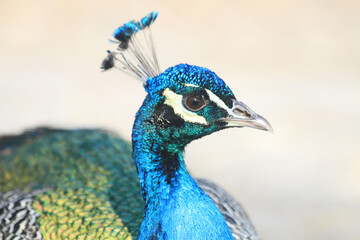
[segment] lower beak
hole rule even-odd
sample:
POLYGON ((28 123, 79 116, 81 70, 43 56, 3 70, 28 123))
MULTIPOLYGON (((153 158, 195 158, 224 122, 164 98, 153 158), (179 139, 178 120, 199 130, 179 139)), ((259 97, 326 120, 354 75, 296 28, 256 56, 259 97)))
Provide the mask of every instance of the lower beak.
POLYGON ((235 100, 233 100, 233 106, 229 113, 229 116, 225 118, 221 119, 221 121, 227 123, 227 127, 248 127, 266 131, 273 132, 273 130, 271 124, 263 117, 259 115, 253 111, 247 106, 243 103, 239 101, 235 100))

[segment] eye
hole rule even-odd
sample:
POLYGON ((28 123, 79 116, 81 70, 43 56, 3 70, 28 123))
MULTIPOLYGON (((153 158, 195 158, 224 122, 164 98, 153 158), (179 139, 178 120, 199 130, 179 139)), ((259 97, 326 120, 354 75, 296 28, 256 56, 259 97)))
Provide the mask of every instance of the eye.
POLYGON ((183 98, 182 102, 185 108, 191 111, 198 111, 207 105, 205 101, 202 96, 183 96, 183 98))

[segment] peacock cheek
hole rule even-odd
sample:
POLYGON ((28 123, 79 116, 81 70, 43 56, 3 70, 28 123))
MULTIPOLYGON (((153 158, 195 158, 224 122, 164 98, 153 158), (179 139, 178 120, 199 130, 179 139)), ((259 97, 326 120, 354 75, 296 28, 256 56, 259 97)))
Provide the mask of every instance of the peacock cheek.
POLYGON ((213 131, 214 130, 210 127, 205 125, 197 124, 195 125, 191 124, 191 126, 187 127, 186 130, 185 130, 181 133, 183 141, 187 144, 194 140, 198 139, 204 136, 211 134, 213 131))

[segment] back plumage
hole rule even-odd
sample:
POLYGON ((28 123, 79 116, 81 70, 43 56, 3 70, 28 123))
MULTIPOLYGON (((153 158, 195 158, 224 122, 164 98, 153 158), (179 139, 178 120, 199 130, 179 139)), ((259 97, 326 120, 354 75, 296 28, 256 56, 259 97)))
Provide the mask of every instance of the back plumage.
MULTIPOLYGON (((3 150, 0 161, 0 168, 2 172, 0 182, 0 192, 6 192, 15 189, 21 189, 21 192, 14 192, 16 199, 32 199, 32 207, 36 213, 36 222, 44 238, 59 239, 74 239, 78 237, 91 237, 95 239, 104 238, 112 236, 118 239, 125 239, 129 236, 136 236, 142 219, 144 204, 142 199, 136 171, 131 158, 131 145, 117 137, 104 131, 96 130, 75 130, 71 131, 51 130, 45 133, 41 128, 42 133, 30 140, 26 133, 22 137, 27 138, 26 143, 18 147, 14 146, 3 150), (24 195, 23 192, 30 192, 30 195, 24 195), (42 189, 46 189, 45 193, 42 189)), ((4 237, 21 229, 27 232, 27 227, 17 224, 14 220, 14 214, 0 205, 0 225, 9 227, 1 227, 4 237)), ((4 194, 2 201, 6 202, 6 198, 12 200, 4 194)), ((22 221, 22 214, 18 220, 22 221)))

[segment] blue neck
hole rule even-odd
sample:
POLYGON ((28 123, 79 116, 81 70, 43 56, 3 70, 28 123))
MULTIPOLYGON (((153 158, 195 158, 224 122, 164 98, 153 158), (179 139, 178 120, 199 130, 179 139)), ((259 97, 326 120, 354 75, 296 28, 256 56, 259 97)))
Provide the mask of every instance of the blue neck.
POLYGON ((147 97, 143 105, 137 114, 133 130, 132 140, 133 144, 133 158, 137 168, 143 196, 145 203, 145 207, 144 220, 141 226, 138 239, 233 239, 230 231, 224 219, 214 203, 200 188, 187 171, 183 158, 183 150, 184 146, 178 146, 171 143, 171 140, 167 139, 151 120, 152 109, 155 109, 156 103, 147 97))

